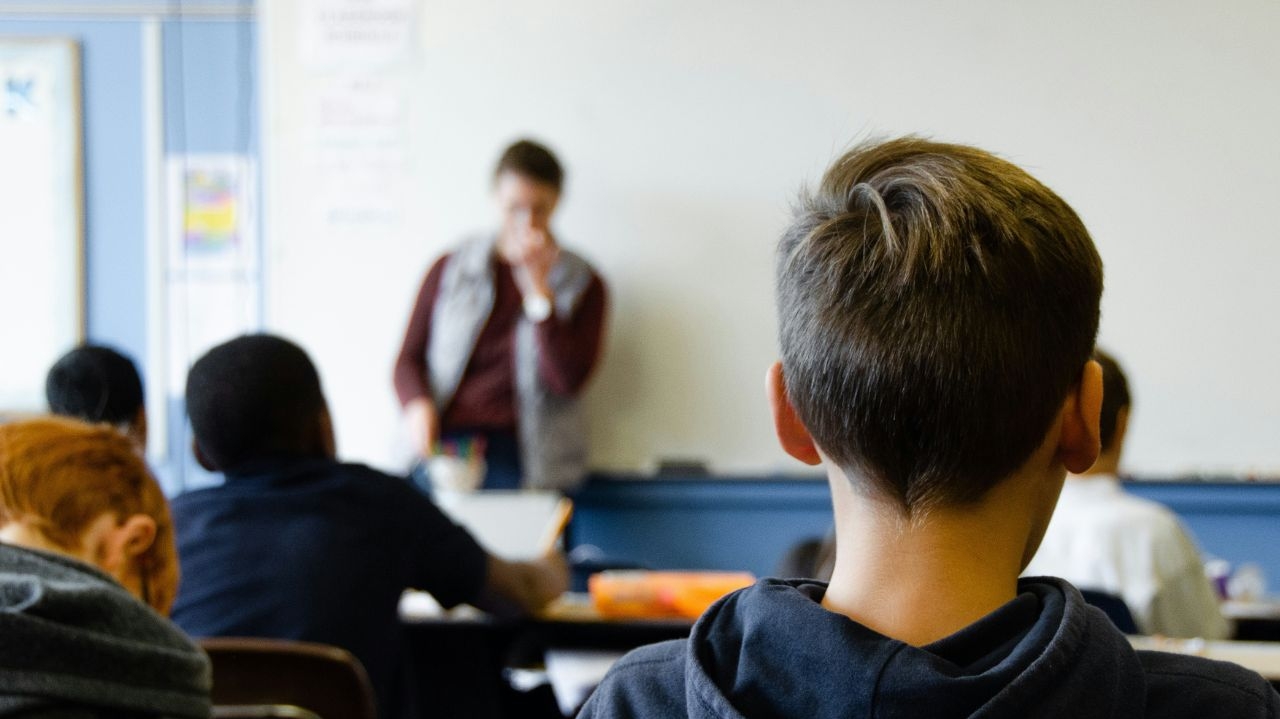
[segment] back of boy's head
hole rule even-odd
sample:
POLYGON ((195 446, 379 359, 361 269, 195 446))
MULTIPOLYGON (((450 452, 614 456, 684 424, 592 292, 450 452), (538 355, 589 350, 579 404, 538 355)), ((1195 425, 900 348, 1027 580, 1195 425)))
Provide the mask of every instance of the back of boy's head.
POLYGON ((857 146, 831 165, 817 190, 804 193, 778 249, 777 274, 780 339, 788 398, 818 446, 862 492, 892 498, 904 512, 973 503, 1022 466, 1043 441, 1072 386, 1078 382, 1095 343, 1102 283, 1102 263, 1082 222, 1062 199, 1013 164, 974 148, 906 138, 857 146))
POLYGON ((95 423, 105 422, 115 425, 128 425, 135 421, 144 403, 142 382, 135 365, 128 357, 106 346, 85 345, 67 352, 51 368, 46 379, 46 396, 51 413, 95 423))
POLYGON ((157 533, 151 545, 137 559, 148 605, 166 614, 176 594, 179 572, 174 536, 167 500, 138 450, 126 436, 109 427, 89 425, 72 419, 47 417, 0 425, 0 527, 12 522, 28 523, 54 545, 73 551, 78 548, 90 524, 104 513, 113 513, 119 523, 138 513, 154 519, 157 533))
POLYGON ((1115 446, 1121 411, 1129 408, 1132 402, 1127 379, 1118 362, 1109 354, 1101 350, 1096 350, 1093 358, 1102 367, 1103 393, 1100 422, 1100 432, 1101 448, 1103 452, 1110 452, 1115 446))
POLYGON ((291 342, 271 335, 260 334, 240 337, 213 348, 200 358, 189 371, 186 388, 186 403, 196 442, 204 456, 216 469, 226 471, 255 460, 305 455, 315 450, 309 444, 315 435, 316 422, 325 410, 325 402, 317 371, 304 350, 291 342))

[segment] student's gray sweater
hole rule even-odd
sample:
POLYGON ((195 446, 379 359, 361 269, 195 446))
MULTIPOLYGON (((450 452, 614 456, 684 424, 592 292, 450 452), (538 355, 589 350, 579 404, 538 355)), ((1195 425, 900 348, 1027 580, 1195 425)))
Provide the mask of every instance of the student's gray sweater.
POLYGON ((142 603, 104 573, 67 557, 0 544, 0 717, 209 717, 210 668, 207 657, 176 627, 142 603))

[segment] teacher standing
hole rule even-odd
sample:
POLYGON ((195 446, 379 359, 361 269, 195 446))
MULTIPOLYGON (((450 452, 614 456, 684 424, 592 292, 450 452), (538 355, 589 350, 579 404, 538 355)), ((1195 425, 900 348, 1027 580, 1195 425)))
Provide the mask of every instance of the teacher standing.
POLYGON ((550 149, 523 139, 506 148, 494 171, 493 192, 501 223, 497 231, 465 240, 432 264, 418 294, 395 368, 394 383, 415 449, 425 459, 442 447, 467 453, 482 451, 486 469, 482 487, 489 489, 522 487, 568 489, 577 485, 585 475, 587 447, 579 396, 599 357, 606 309, 606 290, 600 277, 584 259, 560 246, 550 226, 563 186, 563 169, 550 149))

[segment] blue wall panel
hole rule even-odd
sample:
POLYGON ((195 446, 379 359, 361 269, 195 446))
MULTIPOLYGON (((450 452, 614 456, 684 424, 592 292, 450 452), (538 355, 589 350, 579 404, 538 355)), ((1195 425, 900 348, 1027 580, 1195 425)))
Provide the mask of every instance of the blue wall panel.
POLYGON ((657 569, 693 569, 748 570, 759 576, 772 575, 784 553, 798 541, 827 535, 832 525, 829 490, 824 480, 712 479, 595 479, 575 496, 575 510, 570 539, 571 546, 594 545, 610 560, 635 563, 657 569))
POLYGON ((164 23, 163 39, 165 72, 164 87, 166 126, 166 148, 168 152, 210 153, 257 152, 258 106, 256 100, 256 24, 250 20, 206 21, 196 22, 168 21, 164 23))
MULTIPOLYGON (((0 34, 12 36, 68 37, 80 42, 82 55, 87 333, 90 341, 113 345, 130 354, 145 373, 148 361, 145 131, 144 104, 144 23, 153 20, 161 24, 165 150, 169 153, 244 153, 257 157, 258 129, 256 22, 251 16, 222 18, 162 19, 175 5, 163 0, 127 4, 144 12, 129 14, 119 2, 82 3, 50 0, 46 14, 0 16, 0 34)), ((188 475, 199 475, 191 459, 183 404, 180 399, 169 402, 170 459, 157 469, 169 492, 178 491, 188 475)), ((209 8, 251 8, 253 3, 207 0, 194 4, 209 8)), ((147 392, 164 392, 165 386, 147 386, 147 392)))
MULTIPOLYGON (((695 569, 748 570, 760 575, 771 575, 785 551, 801 540, 825 535, 832 525, 829 491, 825 480, 722 478, 647 479, 626 475, 595 476, 576 496, 576 509, 570 532, 570 546, 593 545, 609 560, 632 563, 658 569, 695 569)), ((1238 566, 1241 562, 1257 562, 1270 580, 1273 591, 1280 589, 1280 484, 1128 483, 1132 492, 1170 506, 1192 531, 1206 555, 1225 559, 1238 566)))
POLYGON ((1280 484, 1144 482, 1126 484, 1129 491, 1170 507, 1183 521, 1195 537, 1204 555, 1229 560, 1235 567, 1244 562, 1253 562, 1260 566, 1269 580, 1271 593, 1280 593, 1280 484))

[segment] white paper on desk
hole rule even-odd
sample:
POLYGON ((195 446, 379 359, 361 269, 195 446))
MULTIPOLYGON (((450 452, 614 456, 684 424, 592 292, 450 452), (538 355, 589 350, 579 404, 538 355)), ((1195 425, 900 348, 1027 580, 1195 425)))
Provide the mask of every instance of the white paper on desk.
POLYGON ((561 712, 566 716, 571 716, 601 682, 608 671, 626 653, 619 651, 563 649, 548 649, 545 654, 546 673, 561 712))
POLYGON ((543 551, 542 545, 548 533, 553 530, 561 495, 553 491, 521 490, 489 490, 480 492, 437 491, 434 496, 436 504, 456 522, 466 528, 490 554, 510 560, 527 560, 537 558, 543 551))

